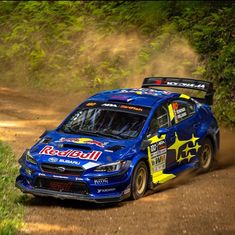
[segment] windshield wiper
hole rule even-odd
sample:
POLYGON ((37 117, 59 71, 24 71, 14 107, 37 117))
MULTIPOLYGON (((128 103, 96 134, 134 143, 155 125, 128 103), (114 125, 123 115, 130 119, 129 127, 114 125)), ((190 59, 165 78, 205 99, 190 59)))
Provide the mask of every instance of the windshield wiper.
POLYGON ((101 135, 101 134, 96 132, 92 132, 81 130, 79 130, 75 133, 78 134, 83 134, 95 136, 100 137, 101 135))
POLYGON ((62 131, 64 131, 66 133, 78 134, 82 134, 94 136, 100 137, 101 136, 110 137, 116 139, 123 139, 123 138, 117 135, 112 134, 108 133, 105 133, 96 131, 92 132, 81 130, 79 130, 75 131, 72 127, 68 126, 64 127, 63 126, 62 131), (69 131, 69 132, 66 130, 67 128, 69 131))
POLYGON ((69 126, 63 126, 61 129, 62 132, 70 134, 73 133, 71 134, 75 134, 77 133, 73 130, 74 129, 69 126))

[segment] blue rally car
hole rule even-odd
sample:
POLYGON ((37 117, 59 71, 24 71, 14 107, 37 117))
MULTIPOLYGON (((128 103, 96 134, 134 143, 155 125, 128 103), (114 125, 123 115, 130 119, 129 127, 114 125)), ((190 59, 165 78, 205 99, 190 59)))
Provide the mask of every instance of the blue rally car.
POLYGON ((19 161, 21 166, 19 175, 16 180, 16 186, 24 192, 39 196, 50 196, 65 199, 74 199, 98 202, 117 202, 129 197, 135 199, 141 198, 148 189, 154 189, 158 186, 174 178, 183 171, 190 168, 197 169, 201 172, 206 172, 210 170, 219 147, 219 130, 217 122, 211 110, 214 91, 211 82, 182 78, 160 77, 145 78, 141 89, 123 89, 101 92, 89 98, 81 104, 54 130, 45 132, 31 149, 26 150, 19 161), (171 87, 195 90, 205 95, 200 98, 194 98, 184 94, 159 89, 159 87, 171 87))

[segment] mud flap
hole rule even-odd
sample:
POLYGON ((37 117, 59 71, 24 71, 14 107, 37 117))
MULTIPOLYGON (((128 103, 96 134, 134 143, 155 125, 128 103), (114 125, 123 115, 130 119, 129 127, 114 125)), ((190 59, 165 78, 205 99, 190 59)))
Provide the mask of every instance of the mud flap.
POLYGON ((155 136, 150 139, 151 143, 148 147, 148 159, 150 170, 151 175, 152 177, 152 181, 154 184, 163 183, 171 179, 177 177, 173 174, 165 174, 164 171, 166 167, 167 150, 166 139, 166 135, 163 135, 160 137, 155 136))

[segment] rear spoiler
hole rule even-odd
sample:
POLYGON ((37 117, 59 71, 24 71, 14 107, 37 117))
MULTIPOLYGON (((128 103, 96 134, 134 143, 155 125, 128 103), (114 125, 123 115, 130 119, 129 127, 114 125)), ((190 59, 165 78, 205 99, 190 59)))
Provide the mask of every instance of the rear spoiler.
POLYGON ((206 93, 204 98, 202 98, 192 97, 194 98, 200 102, 208 105, 212 105, 213 103, 213 99, 214 93, 213 84, 210 82, 202 80, 198 80, 187 78, 166 77, 149 77, 144 79, 142 86, 142 88, 157 87, 171 87, 189 89, 195 90, 202 91, 206 93))

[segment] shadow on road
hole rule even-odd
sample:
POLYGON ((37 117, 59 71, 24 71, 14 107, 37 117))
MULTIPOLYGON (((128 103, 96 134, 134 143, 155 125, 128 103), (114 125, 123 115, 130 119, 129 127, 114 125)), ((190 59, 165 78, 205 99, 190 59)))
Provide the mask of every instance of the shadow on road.
POLYGON ((18 200, 18 202, 23 204, 23 205, 31 207, 31 206, 44 207, 61 207, 75 209, 94 210, 101 210, 105 209, 106 210, 108 209, 121 207, 123 206, 125 202, 113 203, 98 203, 90 202, 75 200, 63 199, 65 200, 49 197, 36 197, 29 195, 25 196, 21 196, 18 200))

